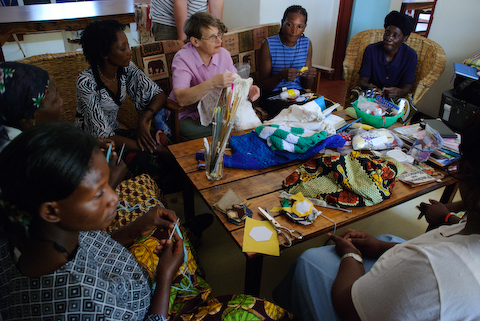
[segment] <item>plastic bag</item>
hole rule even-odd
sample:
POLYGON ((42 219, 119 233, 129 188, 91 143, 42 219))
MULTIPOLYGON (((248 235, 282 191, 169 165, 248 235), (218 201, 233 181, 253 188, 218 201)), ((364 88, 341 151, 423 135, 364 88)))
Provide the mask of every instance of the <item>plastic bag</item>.
POLYGON ((420 163, 427 161, 431 153, 438 149, 442 144, 442 138, 437 130, 433 129, 430 125, 427 124, 424 130, 418 132, 414 135, 415 141, 408 153, 409 155, 413 156, 416 161, 420 163))
POLYGON ((380 150, 403 146, 403 142, 392 131, 382 128, 380 129, 374 129, 367 131, 363 131, 353 137, 352 142, 352 146, 354 150, 380 150))

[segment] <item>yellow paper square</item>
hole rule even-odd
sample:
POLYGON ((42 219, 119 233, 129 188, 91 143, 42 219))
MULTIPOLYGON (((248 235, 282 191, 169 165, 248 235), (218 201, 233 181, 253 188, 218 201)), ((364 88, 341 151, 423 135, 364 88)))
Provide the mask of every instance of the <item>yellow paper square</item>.
POLYGON ((280 255, 279 247, 279 243, 277 237, 277 233, 269 221, 260 221, 253 219, 247 217, 245 223, 243 245, 242 252, 253 252, 276 256, 280 255), (258 242, 253 239, 249 234, 253 227, 257 227, 258 226, 264 226, 273 232, 271 238, 267 241, 258 242))

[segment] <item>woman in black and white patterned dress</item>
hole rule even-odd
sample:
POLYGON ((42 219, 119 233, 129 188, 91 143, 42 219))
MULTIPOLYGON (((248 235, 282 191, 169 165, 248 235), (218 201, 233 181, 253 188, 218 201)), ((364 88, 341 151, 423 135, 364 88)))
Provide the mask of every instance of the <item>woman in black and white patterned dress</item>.
POLYGON ((149 123, 162 108, 166 100, 166 96, 162 89, 131 62, 132 52, 129 46, 128 40, 124 32, 125 26, 115 20, 100 20, 87 25, 81 37, 81 42, 85 56, 90 65, 77 77, 77 112, 75 122, 75 126, 97 138, 108 138, 113 140, 118 148, 124 144, 127 152, 123 158, 132 173, 136 175, 147 173, 157 180, 162 189, 166 188, 166 183, 160 179, 167 176, 173 165, 173 161, 166 147, 168 139, 160 132, 155 134, 150 131, 149 123), (117 116, 120 109, 128 94, 140 115, 136 130, 130 131, 121 130, 117 116))

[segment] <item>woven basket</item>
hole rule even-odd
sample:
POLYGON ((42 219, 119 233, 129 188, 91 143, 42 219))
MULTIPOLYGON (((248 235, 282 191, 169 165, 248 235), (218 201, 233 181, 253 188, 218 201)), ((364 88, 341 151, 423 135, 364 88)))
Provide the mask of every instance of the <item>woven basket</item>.
MULTIPOLYGON (((63 119, 71 123, 75 120, 77 102, 76 99, 76 80, 78 75, 89 66, 85 59, 82 51, 69 52, 53 54, 45 54, 33 56, 19 61, 23 63, 35 65, 46 70, 57 85, 58 91, 64 102, 64 112, 63 119)), ((137 125, 139 116, 129 96, 119 110, 118 117, 122 129, 135 129, 137 125)))
MULTIPOLYGON (((418 57, 418 61, 412 93, 413 95, 413 103, 416 104, 439 77, 445 68, 446 56, 442 47, 435 42, 422 36, 412 33, 407 40, 406 44, 416 51, 418 57)), ((371 29, 356 34, 350 41, 347 48, 343 66, 346 89, 346 93, 345 102, 348 103, 350 99, 350 92, 358 83, 359 77, 358 73, 360 69, 365 49, 369 44, 375 43, 383 40, 384 29, 371 29)))

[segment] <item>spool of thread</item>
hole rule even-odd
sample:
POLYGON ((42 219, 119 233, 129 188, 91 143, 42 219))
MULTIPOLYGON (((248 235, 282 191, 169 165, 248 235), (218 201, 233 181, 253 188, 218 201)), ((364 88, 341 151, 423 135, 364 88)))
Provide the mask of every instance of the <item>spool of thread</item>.
POLYGON ((285 100, 288 98, 295 98, 299 96, 300 95, 300 91, 296 89, 289 89, 285 91, 282 91, 279 95, 280 99, 285 100))

